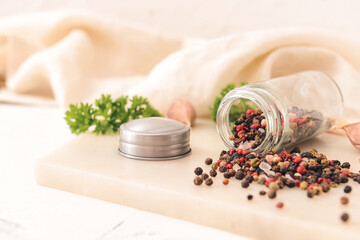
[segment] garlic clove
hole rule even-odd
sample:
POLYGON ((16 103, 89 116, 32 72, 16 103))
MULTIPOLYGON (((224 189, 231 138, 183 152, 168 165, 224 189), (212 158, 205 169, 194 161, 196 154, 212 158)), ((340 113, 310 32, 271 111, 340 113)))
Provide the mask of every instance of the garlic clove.
POLYGON ((193 106, 188 100, 181 98, 175 101, 174 101, 170 107, 167 112, 167 117, 181 122, 187 124, 191 126, 195 123, 196 114, 195 110, 193 106))

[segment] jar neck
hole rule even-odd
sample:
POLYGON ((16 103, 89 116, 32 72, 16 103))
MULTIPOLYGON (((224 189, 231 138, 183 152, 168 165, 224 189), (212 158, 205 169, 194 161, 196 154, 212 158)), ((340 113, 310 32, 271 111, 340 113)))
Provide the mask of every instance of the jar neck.
POLYGON ((233 90, 224 97, 218 108, 216 125, 218 133, 227 147, 230 148, 234 148, 234 144, 228 137, 233 134, 232 132, 232 126, 229 120, 229 115, 231 107, 234 103, 240 99, 252 101, 254 103, 262 110, 266 120, 266 134, 261 144, 257 147, 250 150, 256 152, 263 152, 272 148, 277 151, 276 147, 280 143, 285 132, 284 130, 288 122, 285 104, 281 97, 270 88, 256 84, 250 84, 233 90))

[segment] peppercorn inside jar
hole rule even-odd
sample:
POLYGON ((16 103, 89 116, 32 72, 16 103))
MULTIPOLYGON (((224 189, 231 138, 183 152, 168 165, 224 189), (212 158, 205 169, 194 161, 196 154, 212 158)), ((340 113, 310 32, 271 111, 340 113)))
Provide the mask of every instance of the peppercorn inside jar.
POLYGON ((342 115, 343 109, 343 99, 341 91, 335 81, 327 75, 318 71, 307 71, 287 76, 276 78, 253 84, 249 84, 231 91, 224 97, 218 109, 216 123, 218 132, 223 141, 228 148, 236 148, 247 149, 257 152, 263 152, 272 148, 277 151, 287 148, 313 137, 330 129, 334 126, 337 119, 342 115))

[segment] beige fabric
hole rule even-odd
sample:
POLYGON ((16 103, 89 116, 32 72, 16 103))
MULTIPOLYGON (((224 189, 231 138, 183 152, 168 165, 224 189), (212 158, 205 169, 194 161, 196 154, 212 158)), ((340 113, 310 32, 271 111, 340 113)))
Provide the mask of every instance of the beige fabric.
POLYGON ((3 100, 13 100, 20 99, 14 94, 28 94, 53 99, 63 107, 70 103, 97 97, 102 93, 110 93, 116 96, 124 93, 146 95, 153 104, 164 113, 173 100, 179 97, 188 98, 194 105, 199 116, 209 116, 208 108, 221 88, 228 83, 244 81, 253 82, 306 70, 321 70, 333 77, 341 87, 345 100, 345 114, 354 118, 360 118, 359 106, 360 98, 357 92, 360 87, 360 43, 352 39, 345 39, 335 34, 305 29, 284 29, 247 32, 209 41, 200 41, 192 47, 184 47, 184 40, 136 27, 128 23, 122 23, 85 13, 49 13, 16 17, 0 22, 0 67, 0 75, 6 76, 6 93, 0 94, 3 100), (172 53, 167 59, 163 58, 172 53))

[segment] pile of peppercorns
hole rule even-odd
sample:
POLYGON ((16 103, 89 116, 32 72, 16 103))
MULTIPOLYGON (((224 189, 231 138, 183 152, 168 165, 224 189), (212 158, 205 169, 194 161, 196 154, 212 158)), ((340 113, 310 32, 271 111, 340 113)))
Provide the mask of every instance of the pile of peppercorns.
POLYGON ((232 128, 233 135, 230 135, 228 138, 234 142, 234 147, 236 148, 242 145, 247 142, 249 142, 252 149, 254 149, 259 146, 262 142, 266 135, 266 121, 264 113, 260 110, 247 109, 246 114, 242 114, 237 120, 232 128))
MULTIPOLYGON (((195 185, 201 185, 204 180, 206 185, 211 186, 213 183, 212 177, 217 177, 217 171, 223 174, 223 184, 227 185, 232 178, 241 181, 242 188, 247 188, 253 182, 264 185, 269 189, 267 193, 263 190, 258 193, 262 196, 267 194, 270 199, 276 198, 277 191, 286 187, 291 188, 299 188, 306 191, 307 197, 311 198, 324 192, 325 193, 343 183, 347 183, 351 179, 360 184, 360 174, 354 173, 350 171, 350 163, 346 162, 341 164, 339 160, 330 160, 323 154, 318 153, 318 151, 314 149, 310 151, 301 153, 299 148, 297 147, 289 152, 283 151, 278 155, 272 150, 262 153, 255 153, 248 150, 237 149, 231 149, 228 151, 222 151, 218 160, 215 162, 210 158, 205 158, 205 164, 212 166, 208 174, 203 172, 203 168, 197 167, 194 171, 196 175, 194 182, 195 185)), ((340 218, 344 221, 348 221, 349 215, 345 212, 340 218)), ((349 200, 345 196, 339 201, 343 204, 347 204, 349 200)), ((351 192, 351 187, 347 185, 344 189, 345 194, 351 192)), ((279 202, 276 206, 281 209, 284 204, 279 202)), ((254 197, 249 195, 248 198, 250 200, 254 197)))

